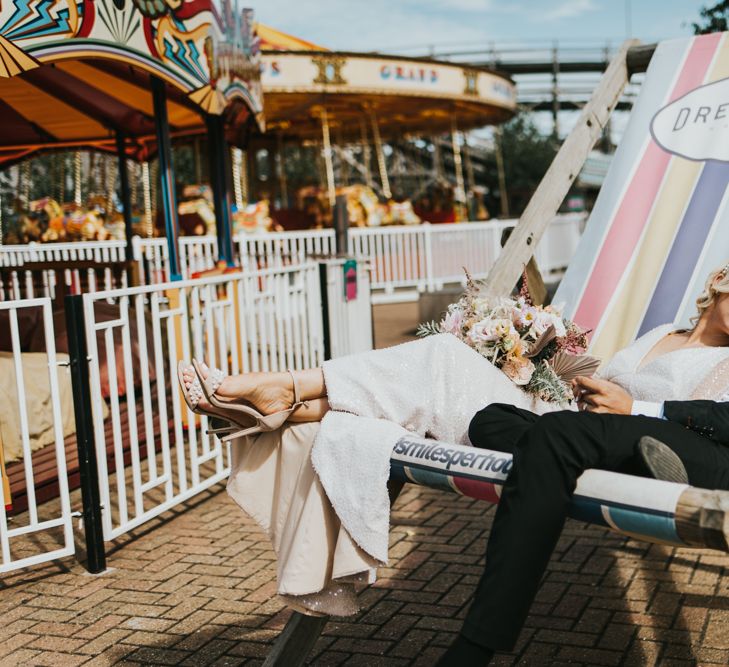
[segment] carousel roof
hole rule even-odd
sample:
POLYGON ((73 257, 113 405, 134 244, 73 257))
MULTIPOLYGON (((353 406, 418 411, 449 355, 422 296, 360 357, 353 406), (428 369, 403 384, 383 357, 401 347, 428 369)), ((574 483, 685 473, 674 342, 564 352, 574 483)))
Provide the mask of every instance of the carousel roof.
POLYGON ((361 136, 361 125, 374 111, 383 137, 438 133, 450 130, 454 118, 459 129, 468 129, 505 121, 516 109, 516 86, 509 77, 490 70, 428 59, 373 54, 306 50, 302 51, 264 51, 261 57, 265 115, 268 130, 302 140, 321 138, 321 109, 326 109, 327 117, 335 138, 357 138, 361 136))
POLYGON ((38 150, 77 147, 113 149, 117 130, 133 140, 128 145, 129 156, 143 159, 155 143, 150 74, 165 82, 168 92, 168 113, 172 136, 204 130, 204 114, 226 114, 228 122, 243 122, 249 115, 260 117, 262 107, 257 47, 250 10, 239 11, 227 0, 183 0, 176 2, 157 0, 60 0, 48 9, 46 0, 11 0, 0 7, 0 163, 14 161, 38 150))
POLYGON ((515 86, 509 77, 489 70, 422 58, 411 58, 370 53, 334 52, 316 44, 258 23, 256 29, 260 39, 265 116, 268 130, 299 140, 318 140, 321 136, 321 112, 326 109, 328 122, 337 139, 360 138, 363 119, 368 124, 374 111, 382 135, 386 137, 449 131, 454 118, 459 129, 468 129, 507 120, 516 108, 515 86))

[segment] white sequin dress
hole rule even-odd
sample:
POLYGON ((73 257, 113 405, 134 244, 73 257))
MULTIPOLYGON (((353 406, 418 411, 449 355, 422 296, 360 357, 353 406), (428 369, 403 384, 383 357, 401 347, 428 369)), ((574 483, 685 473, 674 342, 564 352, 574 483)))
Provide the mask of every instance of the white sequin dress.
MULTIPOLYGON (((448 442, 468 444, 468 426, 475 413, 490 403, 509 403, 541 414, 561 408, 535 399, 518 388, 499 370, 452 335, 444 334, 392 347, 324 362, 323 369, 331 410, 318 425, 292 425, 272 435, 267 434, 244 441, 234 461, 228 492, 270 532, 279 560, 279 592, 288 595, 287 602, 300 608, 341 615, 357 610, 351 581, 373 581, 375 565, 387 562, 390 501, 386 490, 392 448, 399 438, 409 432, 448 442), (291 465, 301 488, 282 494, 282 478, 292 479, 293 473, 283 475, 277 457, 288 448, 296 462, 291 465), (309 475, 310 469, 301 459, 302 438, 306 443, 316 475, 309 475), (322 533, 316 522, 328 524, 327 537, 313 542, 310 535, 322 533), (301 511, 292 512, 288 509, 304 503, 309 503, 305 521, 301 511), (267 460, 271 470, 268 479, 259 477, 267 460), (273 479, 279 485, 271 492, 261 492, 273 479), (285 547, 276 547, 286 532, 285 547)), ((717 398, 729 384, 729 348, 696 348, 676 350, 641 364, 653 346, 673 328, 669 325, 653 330, 614 356, 599 375, 623 386, 637 401, 683 400, 698 396, 702 383, 716 387, 705 398, 717 398), (713 367, 724 370, 712 375, 713 367)))

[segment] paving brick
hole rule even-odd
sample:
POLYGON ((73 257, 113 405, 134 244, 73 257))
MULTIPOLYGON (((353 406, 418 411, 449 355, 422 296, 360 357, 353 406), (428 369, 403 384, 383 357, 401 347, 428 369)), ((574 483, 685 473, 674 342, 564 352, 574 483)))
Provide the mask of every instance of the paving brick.
MULTIPOLYGON (((0 580, 0 666, 67 665, 209 665, 221 667, 260 665, 291 614, 275 596, 276 561, 267 537, 224 495, 221 485, 145 528, 119 540, 109 552, 110 573, 90 578, 73 559, 31 573, 12 573, 0 580)), ((599 527, 568 521, 514 652, 497 655, 494 666, 628 666, 729 665, 729 581, 726 556, 706 550, 670 549, 628 540, 599 527)), ((377 583, 360 594, 362 612, 354 618, 330 621, 307 663, 314 666, 345 665, 431 667, 456 636, 483 567, 484 547, 494 513, 492 506, 444 492, 409 486, 394 505, 390 564, 379 570, 377 583)))

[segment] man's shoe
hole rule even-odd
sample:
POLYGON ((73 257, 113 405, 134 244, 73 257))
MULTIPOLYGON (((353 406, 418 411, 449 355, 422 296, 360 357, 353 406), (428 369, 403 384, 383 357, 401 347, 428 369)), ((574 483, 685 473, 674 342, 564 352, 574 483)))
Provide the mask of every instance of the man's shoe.
POLYGON ((436 664, 436 667, 485 667, 490 662, 494 655, 494 651, 473 642, 460 633, 455 640, 436 664))
POLYGON ((649 436, 643 436, 638 443, 638 450, 647 468, 655 479, 685 484, 689 483, 688 475, 683 463, 677 454, 661 441, 649 436))

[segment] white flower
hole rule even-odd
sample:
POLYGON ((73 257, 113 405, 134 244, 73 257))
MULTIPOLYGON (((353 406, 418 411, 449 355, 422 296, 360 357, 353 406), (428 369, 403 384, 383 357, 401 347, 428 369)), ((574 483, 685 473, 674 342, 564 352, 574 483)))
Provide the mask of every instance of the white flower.
POLYGON ((528 327, 532 325, 536 317, 538 310, 532 306, 522 303, 519 308, 513 310, 512 318, 517 325, 521 327, 528 327))
POLYGON ((474 324, 469 333, 471 340, 475 342, 494 342, 502 338, 511 334, 517 334, 516 330, 509 319, 487 317, 474 324))
POLYGON ((537 310, 534 316, 531 332, 534 334, 535 338, 544 333, 550 326, 554 327, 556 336, 559 337, 566 335, 566 329, 562 318, 555 314, 544 310, 537 310))

